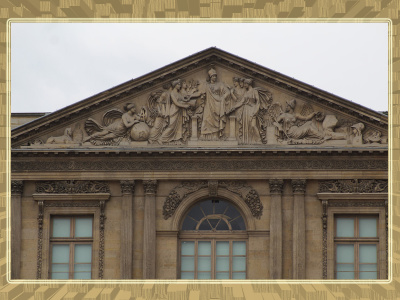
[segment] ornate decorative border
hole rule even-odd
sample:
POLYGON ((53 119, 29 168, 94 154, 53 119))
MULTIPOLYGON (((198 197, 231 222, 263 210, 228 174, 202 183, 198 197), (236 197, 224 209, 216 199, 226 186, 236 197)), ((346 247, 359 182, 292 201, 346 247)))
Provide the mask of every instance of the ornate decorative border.
POLYGON ((104 267, 104 255, 105 233, 104 235, 105 227, 105 222, 106 218, 105 213, 105 202, 107 201, 101 200, 97 201, 77 202, 70 201, 64 202, 56 202, 46 201, 40 200, 42 201, 38 201, 39 208, 38 221, 38 225, 39 229, 38 233, 37 266, 37 279, 41 279, 42 275, 42 259, 43 237, 43 222, 44 208, 47 207, 100 207, 100 221, 99 230, 100 234, 99 247, 99 279, 103 279, 104 267))
POLYGON ((58 194, 63 193, 67 194, 80 193, 109 193, 110 189, 108 183, 103 181, 91 181, 69 180, 62 181, 40 181, 36 182, 36 193, 54 193, 58 194))
POLYGON ((240 159, 224 161, 225 160, 213 161, 200 159, 199 161, 180 159, 176 160, 167 159, 163 160, 139 160, 141 161, 117 160, 75 161, 58 160, 46 161, 31 160, 29 161, 18 161, 14 159, 11 163, 12 172, 37 171, 119 171, 127 170, 132 171, 220 171, 257 170, 338 170, 388 170, 388 160, 359 160, 355 159, 349 160, 329 160, 325 159, 313 160, 246 160, 240 159))
POLYGON ((388 180, 362 179, 363 180, 355 179, 352 180, 327 180, 319 182, 319 192, 322 193, 326 192, 333 193, 388 193, 388 180))

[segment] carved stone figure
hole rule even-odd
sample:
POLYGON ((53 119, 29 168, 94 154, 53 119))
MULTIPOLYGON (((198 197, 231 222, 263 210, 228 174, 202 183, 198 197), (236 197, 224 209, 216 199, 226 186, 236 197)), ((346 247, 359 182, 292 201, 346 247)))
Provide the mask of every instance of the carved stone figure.
POLYGON ((150 94, 150 96, 148 99, 147 106, 150 113, 149 120, 148 118, 147 122, 151 127, 148 141, 150 144, 157 143, 161 144, 161 136, 163 131, 167 125, 167 110, 166 105, 169 100, 171 90, 172 92, 172 87, 170 83, 164 86, 165 91, 160 90, 150 94))
POLYGON ((131 103, 127 103, 124 107, 125 113, 117 109, 113 109, 105 113, 103 117, 103 125, 101 125, 93 119, 89 118, 85 123, 85 130, 89 136, 84 139, 85 143, 87 140, 96 145, 118 145, 124 137, 128 137, 128 130, 134 125, 140 122, 140 117, 136 113, 136 109, 135 104, 131 103))
POLYGON ((70 128, 66 128, 64 131, 64 135, 56 137, 51 137, 47 139, 46 144, 68 144, 73 143, 72 134, 72 129, 70 128))
POLYGON ((363 137, 364 142, 368 144, 377 143, 379 144, 380 143, 382 144, 387 143, 387 139, 383 138, 381 132, 377 130, 373 130, 371 129, 367 131, 363 137))
POLYGON ((201 92, 206 95, 201 128, 201 138, 205 140, 219 140, 223 135, 223 131, 225 127, 226 119, 226 103, 227 99, 231 94, 227 86, 222 82, 217 82, 217 73, 215 69, 211 68, 208 72, 209 80, 201 86, 201 92))

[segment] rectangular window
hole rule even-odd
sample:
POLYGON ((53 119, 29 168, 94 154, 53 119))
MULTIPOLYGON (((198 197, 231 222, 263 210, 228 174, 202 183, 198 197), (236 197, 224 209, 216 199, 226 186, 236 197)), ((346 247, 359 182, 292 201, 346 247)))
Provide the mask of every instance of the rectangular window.
POLYGON ((93 221, 93 216, 51 216, 50 252, 51 254, 50 260, 51 261, 49 278, 54 279, 91 279, 92 277, 93 221))
POLYGON ((186 241, 181 241, 181 279, 246 279, 246 241, 230 241, 208 240, 202 240, 186 241))
POLYGON ((378 268, 378 247, 379 243, 378 230, 378 216, 364 215, 339 215, 335 217, 335 235, 334 239, 335 245, 335 279, 379 279, 378 268))

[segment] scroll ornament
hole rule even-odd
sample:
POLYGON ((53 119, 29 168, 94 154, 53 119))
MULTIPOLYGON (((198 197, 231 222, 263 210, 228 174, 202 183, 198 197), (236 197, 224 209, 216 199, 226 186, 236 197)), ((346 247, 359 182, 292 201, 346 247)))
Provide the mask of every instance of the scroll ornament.
POLYGON ((326 192, 335 193, 388 193, 388 180, 374 180, 376 179, 368 180, 361 180, 355 179, 353 180, 332 180, 320 181, 319 186, 319 192, 322 193, 326 192))
POLYGON ((68 180, 63 181, 42 181, 36 182, 36 193, 56 193, 61 194, 61 193, 65 194, 82 193, 110 193, 110 188, 106 182, 98 181, 90 181, 68 180))

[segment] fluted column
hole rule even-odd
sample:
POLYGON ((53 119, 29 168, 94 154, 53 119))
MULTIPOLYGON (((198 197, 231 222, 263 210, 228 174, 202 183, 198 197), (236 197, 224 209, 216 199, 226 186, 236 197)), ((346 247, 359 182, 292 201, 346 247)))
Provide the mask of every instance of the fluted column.
POLYGON ((21 201, 23 190, 23 181, 12 181, 11 184, 11 247, 11 279, 20 279, 20 270, 21 250, 22 218, 21 205, 21 201))
POLYGON ((121 224, 121 254, 120 261, 121 279, 132 279, 133 261, 133 199, 135 188, 135 181, 124 180, 120 181, 122 197, 121 204, 122 209, 121 224))
POLYGON ((143 279, 155 279, 156 269, 155 271, 156 247, 156 212, 155 199, 157 187, 157 180, 144 180, 143 183, 145 195, 144 214, 144 228, 143 232, 144 236, 143 241, 143 279))
POLYGON ((293 202, 293 279, 305 279, 305 263, 306 259, 305 244, 305 200, 306 180, 299 179, 295 180, 292 180, 292 188, 294 197, 293 202))
POLYGON ((269 181, 271 199, 270 220, 270 279, 282 279, 282 234, 282 202, 283 180, 274 179, 269 181))

